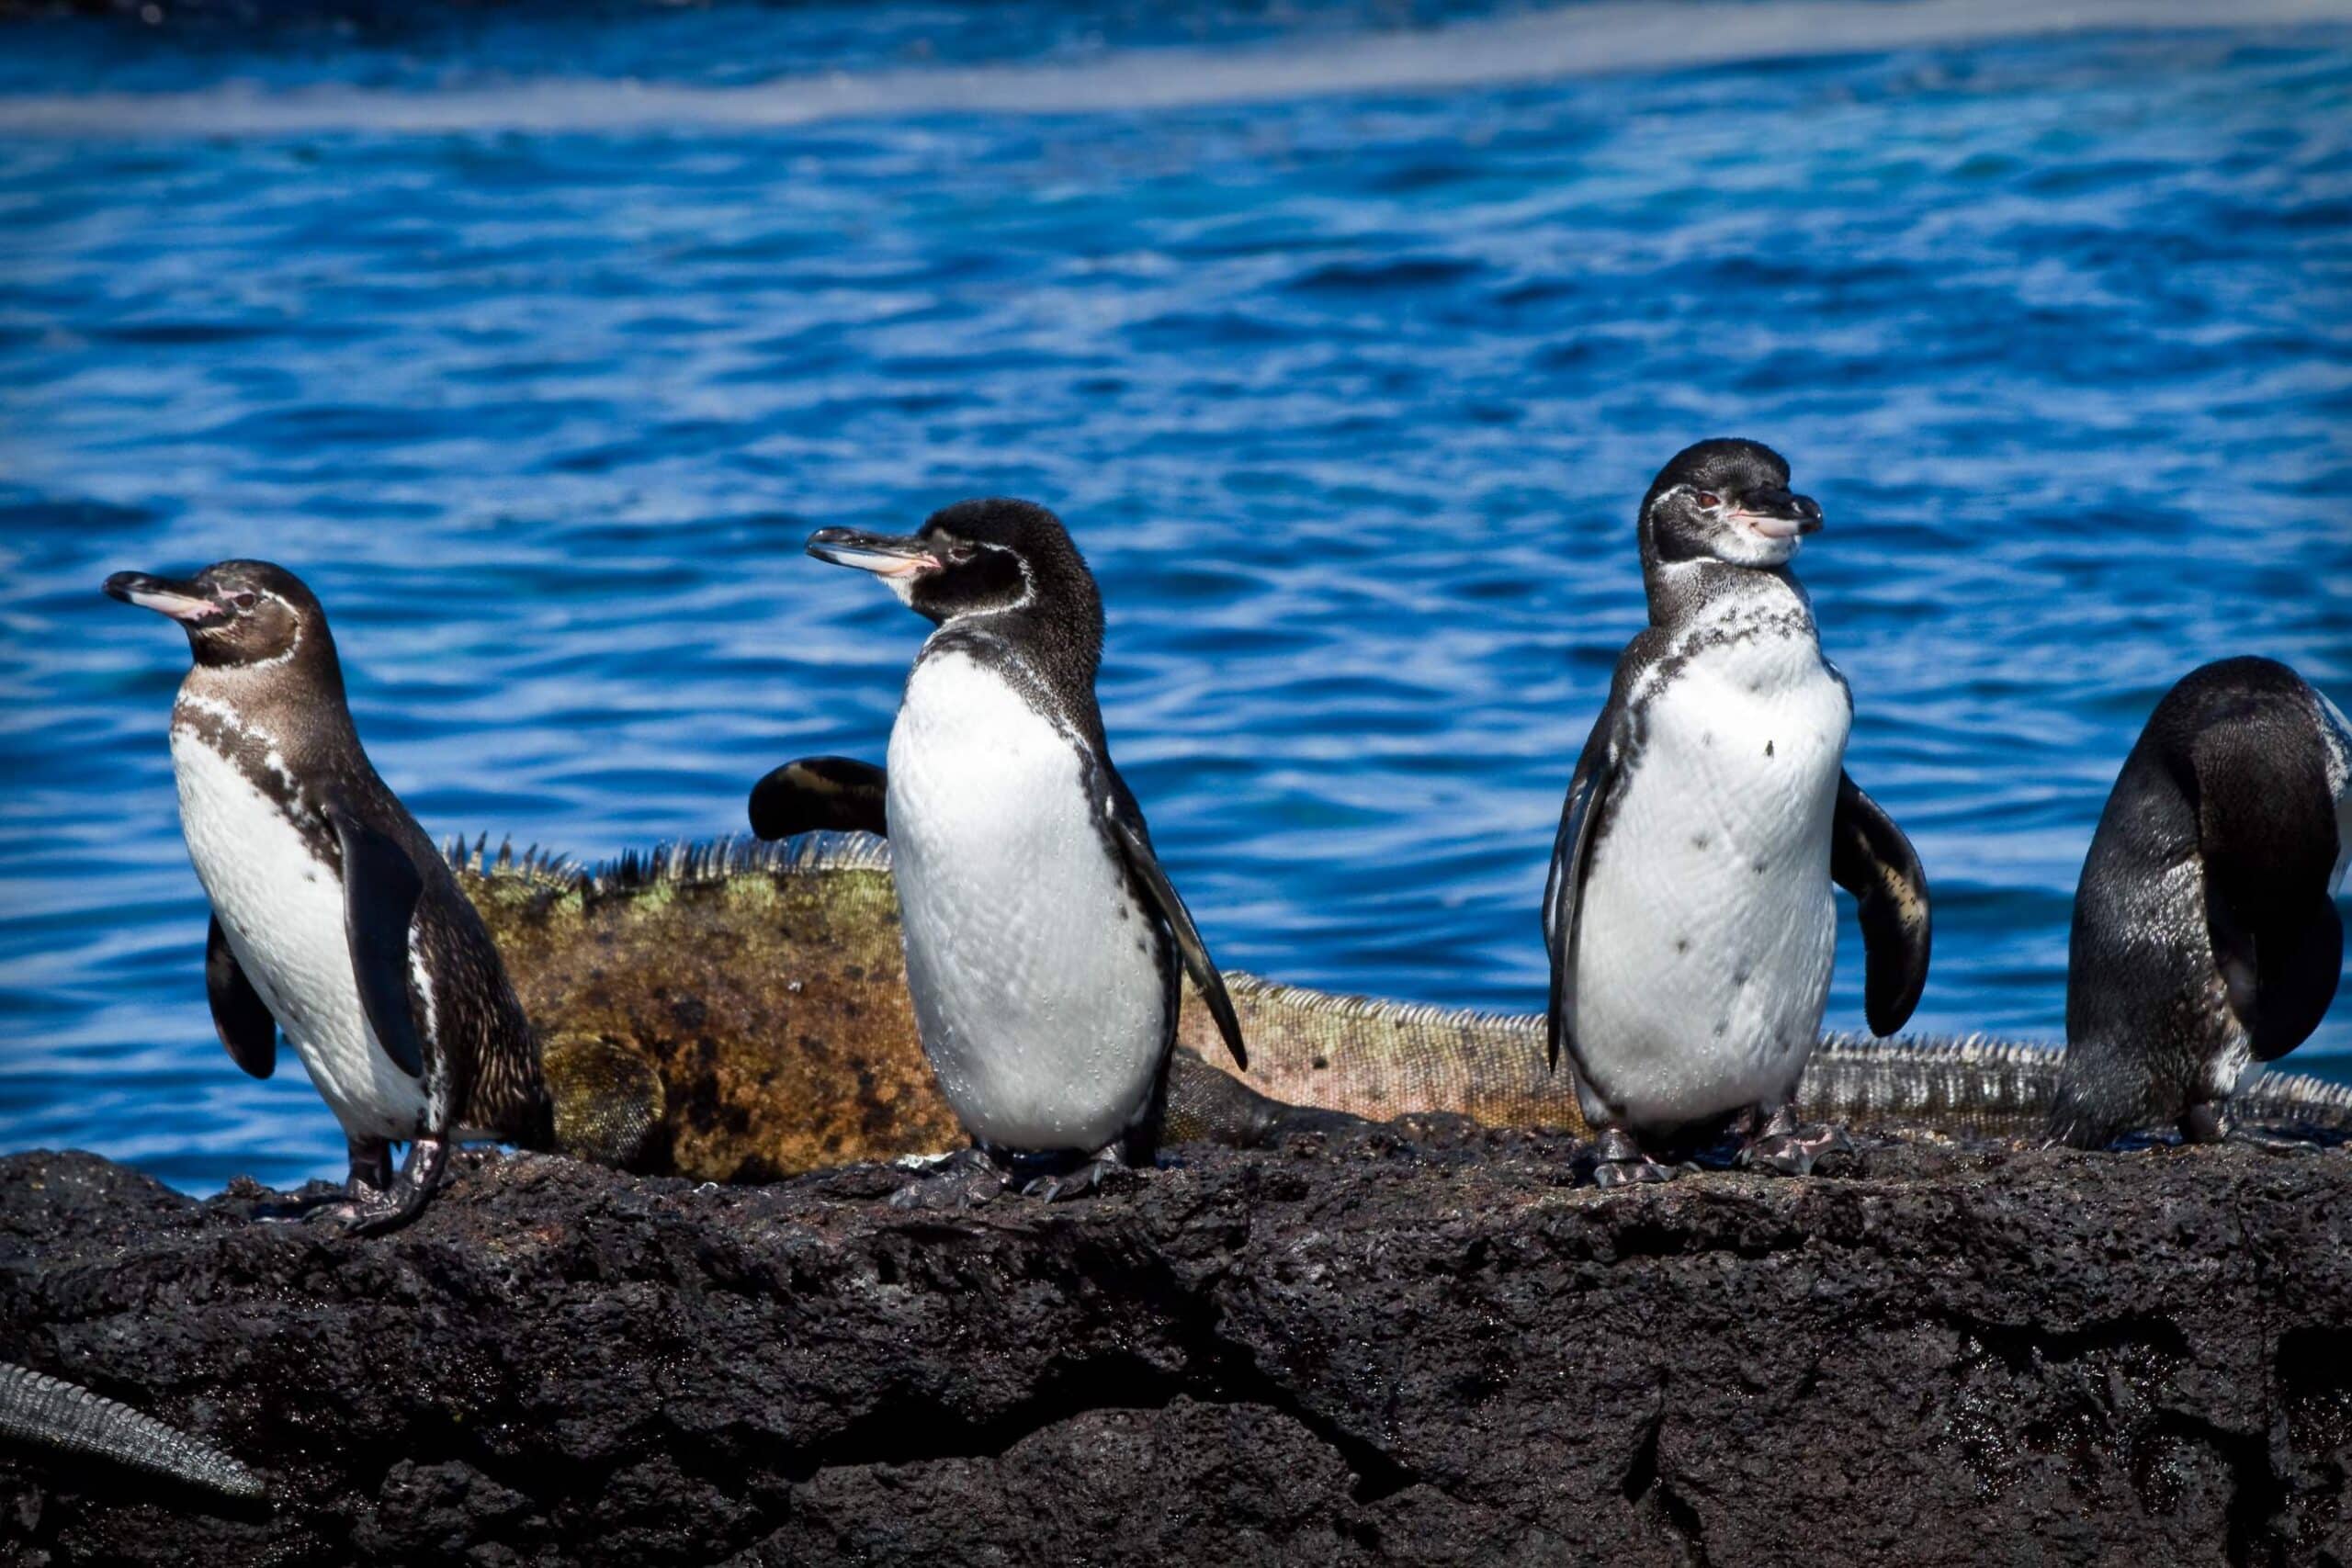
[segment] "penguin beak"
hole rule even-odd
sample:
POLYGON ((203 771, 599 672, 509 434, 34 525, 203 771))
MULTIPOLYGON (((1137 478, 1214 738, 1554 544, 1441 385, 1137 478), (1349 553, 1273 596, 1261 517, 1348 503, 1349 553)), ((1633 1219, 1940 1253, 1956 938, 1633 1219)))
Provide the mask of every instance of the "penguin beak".
POLYGON ((1816 532, 1822 527, 1822 511, 1811 497, 1792 494, 1783 488, 1749 491, 1731 515, 1765 538, 1787 539, 1816 532))
POLYGON ((943 564, 925 541, 917 536, 885 536, 842 527, 827 527, 813 534, 806 545, 808 554, 821 560, 870 572, 885 578, 907 578, 941 570, 943 564))
POLYGON ((222 614, 221 607, 208 597, 203 588, 192 581, 167 579, 126 570, 113 574, 105 581, 104 592, 118 600, 147 608, 184 623, 194 623, 222 614))

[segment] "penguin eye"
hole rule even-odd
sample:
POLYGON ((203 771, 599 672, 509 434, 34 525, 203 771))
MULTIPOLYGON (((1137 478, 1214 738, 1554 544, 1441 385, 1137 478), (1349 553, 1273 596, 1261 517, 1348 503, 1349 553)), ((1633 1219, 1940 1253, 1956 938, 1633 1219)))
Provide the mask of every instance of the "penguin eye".
POLYGON ((251 610, 257 602, 257 594, 249 591, 241 591, 229 595, 229 602, 236 610, 243 612, 251 610))
POLYGON ((1714 492, 1702 491, 1694 492, 1693 499, 1700 507, 1710 510, 1717 508, 1721 503, 1721 497, 1714 492))

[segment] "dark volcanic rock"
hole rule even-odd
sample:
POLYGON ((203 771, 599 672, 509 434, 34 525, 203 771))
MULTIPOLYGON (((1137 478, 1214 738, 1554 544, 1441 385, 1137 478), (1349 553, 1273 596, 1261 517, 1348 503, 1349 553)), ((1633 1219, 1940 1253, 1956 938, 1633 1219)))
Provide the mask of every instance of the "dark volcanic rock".
POLYGON ((1874 1143, 1853 1177, 1793 1181, 1718 1173, 1606 1195, 1567 1184, 1563 1141, 1442 1126, 1298 1141, 1274 1154, 1186 1149, 1187 1163, 1094 1200, 1052 1208, 1009 1197, 967 1215, 891 1211, 897 1172, 857 1167, 765 1189, 698 1189, 548 1159, 476 1156, 414 1228, 370 1242, 246 1222, 247 1198, 191 1202, 90 1156, 34 1155, 0 1162, 0 1356, 67 1376, 205 1435, 267 1474, 272 1506, 244 1513, 147 1483, 67 1475, 21 1454, 0 1460, 0 1553, 30 1562, 2324 1562, 2351 1560, 2352 1153, 2279 1157, 2236 1147, 2103 1156, 1874 1143))

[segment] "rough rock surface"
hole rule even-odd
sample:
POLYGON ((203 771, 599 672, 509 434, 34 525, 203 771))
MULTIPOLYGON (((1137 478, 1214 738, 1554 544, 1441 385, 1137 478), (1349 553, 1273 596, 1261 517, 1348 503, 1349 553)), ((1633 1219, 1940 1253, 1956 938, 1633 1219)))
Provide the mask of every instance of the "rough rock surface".
POLYGON ((247 1223, 252 1193, 193 1202, 90 1156, 33 1154, 0 1161, 0 1356, 73 1378, 205 1435, 266 1473, 273 1501, 261 1511, 0 1455, 0 1558, 28 1562, 2324 1562, 2352 1561, 2352 1150, 2279 1157, 2239 1147, 2096 1156, 1918 1142, 1868 1142, 1854 1174, 1794 1181, 1719 1172, 1607 1195, 1570 1184, 1566 1140, 1445 1124, 1296 1139, 1271 1153, 1185 1148, 1183 1165, 1066 1206, 1006 1197, 967 1213, 889 1208, 899 1172, 866 1165, 749 1190, 629 1177, 562 1160, 473 1155, 418 1225, 379 1241, 247 1223))

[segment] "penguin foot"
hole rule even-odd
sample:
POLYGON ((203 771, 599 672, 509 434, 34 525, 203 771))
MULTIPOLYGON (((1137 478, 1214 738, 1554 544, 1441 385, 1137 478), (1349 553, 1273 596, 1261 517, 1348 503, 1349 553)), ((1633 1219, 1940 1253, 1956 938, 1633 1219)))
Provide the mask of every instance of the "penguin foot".
POLYGON ((1785 1106, 1777 1110, 1741 1148, 1736 1162, 1740 1168, 1797 1178, 1813 1174, 1823 1160, 1841 1157, 1850 1161, 1855 1155, 1851 1140, 1841 1127, 1799 1124, 1792 1109, 1785 1106))
POLYGON ((1604 1191, 1626 1185, 1666 1182, 1674 1179, 1675 1170, 1651 1157, 1624 1128, 1603 1128, 1597 1141, 1591 1175, 1594 1185, 1604 1191))
POLYGON ((274 1224, 332 1222, 346 1218, 356 1208, 383 1201, 391 1179, 387 1165, 381 1183, 372 1183, 356 1168, 342 1186, 300 1193, 291 1199, 255 1205, 253 1217, 256 1223, 274 1224))
POLYGON ((369 1200, 351 1202, 343 1215, 345 1235, 355 1237, 382 1235, 404 1227, 421 1215, 445 1175, 449 1145, 445 1138, 420 1137, 412 1142, 401 1173, 390 1191, 369 1200))
POLYGON ((257 1204, 252 1215, 255 1223, 277 1224, 336 1221, 360 1203, 381 1200, 382 1193, 359 1182, 348 1182, 342 1188, 300 1194, 284 1201, 257 1204))
POLYGON ((1049 1203, 1065 1201, 1102 1191, 1133 1174, 1133 1169, 1124 1160, 1104 1155, 1065 1173, 1035 1177, 1023 1186, 1022 1194, 1049 1203))
POLYGON ((1002 1191, 1009 1180, 1004 1171, 986 1151, 975 1145, 931 1163, 917 1179, 896 1190, 888 1201, 890 1207, 899 1211, 933 1210, 967 1210, 986 1204, 1002 1191))

